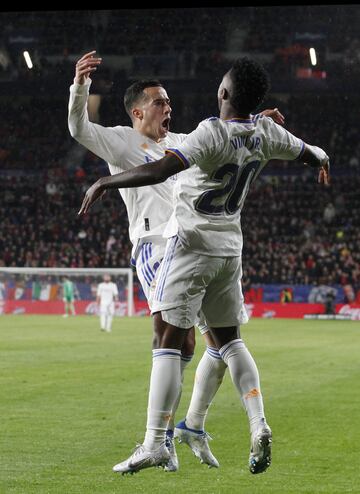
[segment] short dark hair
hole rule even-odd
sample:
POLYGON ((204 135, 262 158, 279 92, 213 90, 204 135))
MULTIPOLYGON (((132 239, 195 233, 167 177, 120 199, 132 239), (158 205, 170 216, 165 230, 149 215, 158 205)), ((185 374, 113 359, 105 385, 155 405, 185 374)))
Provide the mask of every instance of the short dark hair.
POLYGON ((262 65, 254 60, 247 57, 243 57, 234 62, 229 72, 233 85, 233 90, 230 102, 234 109, 241 114, 248 114, 256 110, 256 109, 263 101, 270 88, 270 79, 268 74, 262 65))
POLYGON ((149 79, 147 80, 141 80, 137 81, 127 88, 125 92, 124 99, 124 105, 127 112, 132 120, 132 116, 131 111, 135 103, 137 103, 140 99, 145 97, 143 91, 148 87, 163 87, 159 80, 153 79, 149 79))

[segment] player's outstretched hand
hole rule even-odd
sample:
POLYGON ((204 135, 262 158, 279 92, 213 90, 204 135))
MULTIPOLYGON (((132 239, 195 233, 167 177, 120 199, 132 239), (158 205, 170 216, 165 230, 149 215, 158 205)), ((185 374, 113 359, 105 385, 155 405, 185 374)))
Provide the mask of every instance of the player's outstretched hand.
POLYGON ((262 115, 269 117, 273 119, 275 123, 282 125, 284 124, 285 120, 285 118, 277 108, 274 109, 267 109, 261 112, 262 115))
POLYGON ((78 213, 78 215, 83 215, 87 213, 93 203, 97 201, 100 198, 102 198, 106 191, 102 187, 100 182, 99 180, 96 182, 87 190, 80 209, 78 213))
POLYGON ((328 160, 326 163, 322 165, 319 171, 318 179, 318 183, 323 183, 321 184, 329 185, 330 183, 330 164, 328 160))
POLYGON ((96 57, 94 56, 96 52, 95 50, 84 55, 78 60, 76 64, 75 77, 75 82, 82 85, 86 82, 92 72, 96 71, 102 60, 102 58, 96 57))

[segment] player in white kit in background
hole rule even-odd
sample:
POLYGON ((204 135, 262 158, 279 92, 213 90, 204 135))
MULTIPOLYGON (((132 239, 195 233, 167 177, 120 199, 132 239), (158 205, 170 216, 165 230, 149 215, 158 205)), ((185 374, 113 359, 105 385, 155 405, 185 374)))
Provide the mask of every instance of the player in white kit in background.
POLYGON ((270 466, 272 433, 266 421, 257 365, 239 334, 241 302, 240 290, 242 237, 240 221, 241 210, 250 186, 270 159, 299 160, 319 170, 318 183, 329 184, 330 176, 329 158, 321 148, 309 145, 265 117, 251 115, 257 106, 262 102, 269 88, 268 75, 261 65, 245 57, 236 61, 223 78, 218 90, 220 118, 210 118, 202 122, 178 148, 168 150, 168 155, 150 166, 144 165, 131 171, 100 179, 88 189, 79 212, 83 215, 107 188, 136 187, 159 183, 173 174, 178 174, 175 196, 174 214, 166 233, 169 238, 163 261, 159 269, 153 307, 154 320, 168 323, 158 349, 154 350, 149 396, 147 425, 144 441, 128 459, 114 466, 113 470, 122 473, 133 473, 145 468, 165 464, 169 455, 165 447, 166 427, 180 383, 180 348, 189 328, 198 321, 199 310, 203 311, 220 356, 228 366, 232 380, 247 413, 250 431, 249 469, 253 475, 264 471, 270 466))
POLYGON ((102 331, 111 332, 112 328, 112 323, 115 311, 115 304, 118 300, 118 289, 116 284, 111 281, 111 275, 105 274, 103 278, 103 282, 99 283, 97 288, 97 292, 96 301, 99 307, 100 321, 100 326, 102 331))
MULTIPOLYGON (((160 159, 167 148, 178 146, 188 135, 169 132, 171 113, 170 101, 165 90, 157 80, 139 81, 128 88, 125 94, 124 104, 133 124, 133 128, 128 126, 104 127, 89 121, 87 111, 87 103, 91 81, 89 76, 101 64, 101 58, 95 57, 95 51, 86 54, 77 62, 74 83, 70 88, 69 111, 69 129, 71 134, 77 141, 108 162, 111 174, 132 169, 142 163, 146 163, 160 159)), ((150 188, 119 190, 128 211, 130 239, 133 245, 132 262, 136 267, 137 274, 151 309, 154 278, 165 253, 166 240, 162 235, 173 210, 173 187, 176 182, 176 175, 167 180, 150 188)), ((200 329, 206 340, 207 348, 198 367, 196 385, 187 419, 202 417, 202 425, 197 428, 203 428, 209 405, 220 385, 225 372, 226 366, 221 359, 205 326, 200 329), (208 379, 205 383, 203 375, 208 379)), ((208 435, 203 430, 201 434, 187 432, 190 440, 194 439, 193 451, 202 461, 210 466, 218 466, 218 462, 208 447, 208 435)), ((181 395, 181 389, 168 426, 168 439, 167 444, 171 453, 171 459, 165 470, 176 471, 179 467, 173 439, 174 417, 181 395)), ((195 344, 193 331, 190 331, 181 352, 181 374, 191 360, 195 344)), ((278 109, 263 111, 279 123, 283 123, 283 117, 278 109)), ((158 347, 163 328, 158 328, 158 333, 154 335, 154 348, 158 347)))

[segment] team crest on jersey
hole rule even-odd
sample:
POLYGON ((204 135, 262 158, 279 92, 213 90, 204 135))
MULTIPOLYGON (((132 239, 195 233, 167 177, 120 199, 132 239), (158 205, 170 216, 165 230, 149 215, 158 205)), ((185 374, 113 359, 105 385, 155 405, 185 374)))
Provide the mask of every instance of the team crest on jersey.
POLYGON ((140 146, 144 149, 148 149, 148 147, 149 147, 147 143, 144 143, 140 146))

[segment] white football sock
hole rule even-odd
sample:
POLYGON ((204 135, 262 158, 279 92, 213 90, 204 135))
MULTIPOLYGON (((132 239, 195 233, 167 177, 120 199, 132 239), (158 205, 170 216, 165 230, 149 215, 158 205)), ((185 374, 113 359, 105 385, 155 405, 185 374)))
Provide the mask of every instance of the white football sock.
POLYGON ((100 321, 101 329, 106 329, 106 316, 105 314, 101 314, 100 317, 100 321))
POLYGON ((186 415, 186 425, 191 429, 200 430, 204 430, 205 422, 209 407, 214 397, 222 382, 227 366, 221 357, 217 349, 208 346, 197 366, 191 400, 188 411, 186 415))
POLYGON ((148 406, 147 427, 145 437, 143 444, 146 450, 156 450, 165 440, 165 436, 169 421, 175 401, 178 396, 181 385, 181 376, 180 365, 181 351, 176 349, 157 349, 153 351, 153 362, 150 383, 148 406))
POLYGON ((183 384, 184 378, 184 371, 185 369, 191 361, 193 357, 193 355, 189 355, 185 356, 181 355, 181 384, 178 396, 174 404, 170 420, 168 426, 168 430, 174 430, 175 423, 175 415, 179 405, 182 393, 183 384))
POLYGON ((111 331, 112 322, 113 318, 113 317, 109 315, 108 314, 105 328, 107 331, 111 331))
POLYGON ((261 420, 265 418, 263 402, 260 387, 259 373, 255 361, 241 339, 235 339, 223 346, 219 351, 225 363, 228 365, 231 378, 233 382, 240 394, 241 399, 248 416, 251 433, 256 429, 261 422, 261 420))

